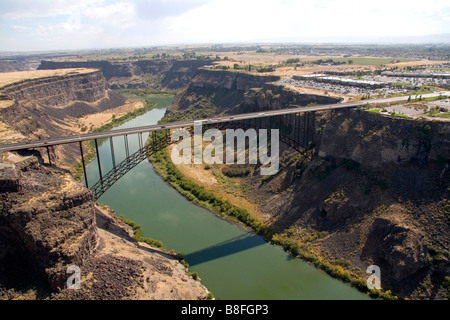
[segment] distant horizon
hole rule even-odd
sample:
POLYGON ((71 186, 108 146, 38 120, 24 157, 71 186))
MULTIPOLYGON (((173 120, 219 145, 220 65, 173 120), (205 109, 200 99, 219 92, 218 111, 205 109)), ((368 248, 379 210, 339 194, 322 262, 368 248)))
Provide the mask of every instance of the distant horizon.
POLYGON ((446 0, 431 0, 427 3, 417 0, 379 0, 375 3, 367 0, 319 0, 313 1, 295 0, 82 0, 75 2, 68 0, 53 1, 49 0, 0 0, 0 52, 34 52, 92 50, 98 49, 211 44, 216 43, 230 44, 235 43, 284 43, 288 42, 365 43, 450 43, 450 3, 446 0))
POLYGON ((246 47, 257 46, 275 46, 280 45, 297 46, 308 45, 306 46, 340 45, 383 46, 396 46, 411 45, 415 46, 428 45, 450 45, 450 32, 443 34, 434 34, 418 36, 405 36, 403 41, 399 41, 397 36, 382 37, 374 36, 370 38, 378 40, 359 40, 343 39, 337 40, 316 38, 315 40, 276 40, 259 40, 243 42, 237 42, 183 43, 175 43, 127 46, 95 47, 75 48, 40 50, 13 50, 9 51, 0 49, 0 53, 4 55, 11 54, 27 54, 64 53, 68 53, 103 50, 127 50, 145 48, 156 48, 161 49, 166 48, 189 47, 238 46, 246 47), (433 41, 428 41, 430 37, 436 39, 433 41))

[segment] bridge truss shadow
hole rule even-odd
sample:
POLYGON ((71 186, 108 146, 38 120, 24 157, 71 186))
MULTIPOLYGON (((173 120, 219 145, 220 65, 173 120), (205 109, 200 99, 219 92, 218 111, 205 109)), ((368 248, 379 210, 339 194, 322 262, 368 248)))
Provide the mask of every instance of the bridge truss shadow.
POLYGON ((214 260, 253 248, 266 244, 266 243, 260 236, 253 234, 245 234, 228 240, 194 252, 185 255, 185 259, 189 264, 191 266, 198 265, 202 263, 214 260))

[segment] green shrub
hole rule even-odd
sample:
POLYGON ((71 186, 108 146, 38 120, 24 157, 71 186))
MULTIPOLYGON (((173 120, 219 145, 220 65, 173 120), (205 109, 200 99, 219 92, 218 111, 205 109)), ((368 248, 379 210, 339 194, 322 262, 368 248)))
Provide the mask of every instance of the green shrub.
POLYGON ((199 277, 197 272, 192 272, 188 274, 193 278, 193 279, 197 281, 198 279, 199 281, 199 277))
POLYGON ((247 167, 240 166, 236 165, 231 165, 229 166, 224 166, 222 169, 222 173, 227 176, 230 177, 244 177, 250 174, 251 172, 251 168, 247 167))
POLYGON ((157 248, 164 249, 163 243, 161 241, 146 237, 143 236, 143 231, 141 227, 137 223, 132 220, 124 218, 122 214, 119 218, 120 220, 131 227, 132 227, 133 233, 133 237, 136 241, 141 242, 147 243, 149 245, 157 248))

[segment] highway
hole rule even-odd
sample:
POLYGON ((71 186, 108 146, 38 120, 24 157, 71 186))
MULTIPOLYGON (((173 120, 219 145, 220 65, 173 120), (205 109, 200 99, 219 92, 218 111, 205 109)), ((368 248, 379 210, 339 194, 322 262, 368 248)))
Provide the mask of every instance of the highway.
MULTIPOLYGON (((277 110, 263 111, 252 113, 248 113, 224 116, 205 119, 169 123, 158 125, 152 125, 126 129, 122 129, 102 132, 45 139, 4 145, 0 145, 0 152, 53 146, 58 145, 98 139, 155 131, 166 129, 172 129, 193 126, 195 122, 200 122, 207 124, 219 123, 243 120, 299 113, 315 111, 322 111, 346 108, 350 108, 372 104, 407 101, 410 95, 398 97, 358 101, 354 102, 341 103, 325 105, 320 105, 308 107, 299 107, 277 110)), ((433 93, 422 95, 422 98, 436 97, 442 95, 446 95, 450 96, 450 91, 433 93)), ((412 95, 412 99, 416 96, 412 95)))

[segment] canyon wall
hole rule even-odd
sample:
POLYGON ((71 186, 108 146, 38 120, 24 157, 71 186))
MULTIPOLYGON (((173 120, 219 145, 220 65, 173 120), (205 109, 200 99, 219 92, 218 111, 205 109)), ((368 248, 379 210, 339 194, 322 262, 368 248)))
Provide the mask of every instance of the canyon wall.
POLYGON ((190 84, 191 87, 202 88, 224 89, 246 91, 250 90, 252 88, 260 88, 266 83, 280 80, 280 77, 276 76, 267 76, 250 74, 246 73, 221 70, 200 69, 196 73, 190 84))
POLYGON ((188 60, 162 59, 154 59, 150 60, 141 60, 121 62, 97 61, 66 61, 62 62, 56 61, 42 61, 37 70, 42 70, 68 68, 95 68, 100 70, 108 82, 111 89, 128 89, 147 88, 176 90, 187 86, 198 69, 206 65, 210 65, 213 61, 208 59, 188 60))
POLYGON ((200 283, 187 274, 186 269, 171 255, 134 240, 132 228, 120 221, 112 209, 94 205, 92 193, 81 184, 76 182, 66 171, 53 167, 45 167, 39 164, 36 158, 30 157, 13 164, 0 164, 0 299, 21 299, 118 300, 122 299, 149 300, 192 300, 208 298, 208 290, 200 283), (67 268, 74 265, 80 268, 80 287, 77 291, 67 287, 67 281, 71 275, 67 268))
POLYGON ((132 64, 127 62, 126 63, 120 62, 98 61, 49 61, 43 60, 39 66, 38 66, 37 70, 52 70, 56 69, 77 68, 88 68, 99 69, 103 73, 104 77, 108 80, 114 77, 129 77, 133 75, 132 64))
POLYGON ((105 97, 107 85, 105 79, 100 71, 91 71, 93 72, 54 77, 31 79, 21 81, 4 86, 0 90, 7 98, 24 102, 33 102, 43 106, 62 106, 74 101, 94 102, 105 97))
POLYGON ((29 280, 34 273, 43 278, 53 292, 65 287, 66 269, 71 264, 82 266, 85 260, 92 254, 98 243, 98 235, 95 222, 94 209, 92 194, 80 184, 74 182, 66 172, 57 169, 49 170, 39 165, 36 158, 31 157, 16 164, 5 165, 1 163, 0 172, 0 195, 1 199, 0 218, 1 238, 0 236, 1 256, 2 277, 7 277, 1 282, 21 282, 20 275, 29 280), (10 270, 11 266, 19 270, 10 270))
MULTIPOLYGON (((8 106, 0 109, 0 120, 8 125, 25 137, 32 139, 42 139, 80 133, 80 128, 76 126, 78 117, 97 113, 124 105, 126 100, 123 96, 107 89, 107 83, 101 72, 96 70, 86 70, 73 74, 68 74, 49 77, 33 78, 9 84, 0 88, 0 92, 3 98, 14 102, 8 106)), ((71 144, 49 149, 51 150, 52 163, 69 167, 73 165, 75 159, 79 159, 79 153, 76 145, 71 144)), ((42 148, 39 152, 46 152, 42 148)))
MULTIPOLYGON (((302 250, 316 254, 330 263, 344 267, 364 278, 367 267, 374 264, 381 268, 383 289, 392 289, 397 296, 410 298, 445 299, 448 293, 442 281, 450 274, 450 235, 450 122, 415 120, 379 115, 355 108, 347 109, 282 116, 271 122, 262 117, 260 125, 274 125, 279 131, 302 144, 301 153, 282 144, 280 152, 280 169, 275 176, 261 178, 258 164, 251 175, 238 181, 247 191, 246 198, 253 199, 273 230, 296 241, 302 250)), ((197 117, 283 109, 293 105, 325 104, 338 103, 339 99, 327 96, 303 94, 254 75, 243 75, 228 71, 199 70, 188 88, 177 97, 167 114, 169 118, 197 117), (239 85, 239 77, 246 78, 247 85, 239 85)))

